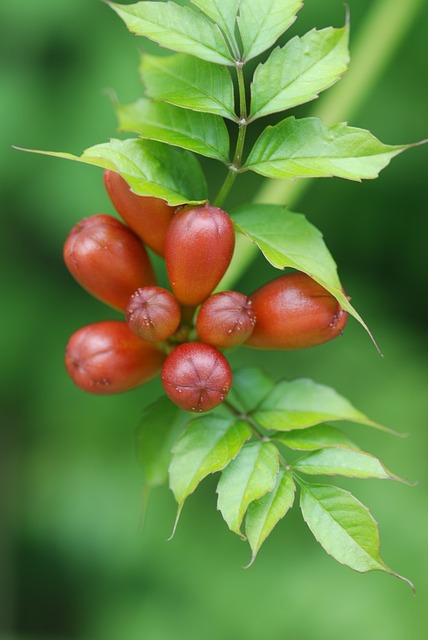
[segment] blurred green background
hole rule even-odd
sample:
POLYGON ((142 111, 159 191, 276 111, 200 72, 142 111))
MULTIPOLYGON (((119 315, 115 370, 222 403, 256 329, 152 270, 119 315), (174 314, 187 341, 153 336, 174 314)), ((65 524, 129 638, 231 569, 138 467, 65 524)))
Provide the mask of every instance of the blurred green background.
MULTIPOLYGON (((415 581, 416 599, 404 583, 381 573, 358 575, 332 561, 312 538, 296 508, 276 529, 250 570, 241 569, 249 560, 249 548, 228 531, 215 507, 215 479, 207 479, 185 506, 175 539, 167 543, 175 515, 174 501, 167 488, 152 493, 144 528, 140 526, 142 497, 141 474, 134 451, 135 429, 144 406, 161 391, 158 379, 136 391, 117 397, 93 397, 77 390, 63 372, 63 349, 71 332, 86 323, 112 317, 115 313, 88 296, 72 280, 62 263, 62 245, 71 226, 83 217, 100 212, 114 213, 103 190, 101 170, 11 150, 11 145, 75 152, 114 136, 116 123, 106 90, 115 90, 122 101, 133 101, 141 91, 137 70, 139 47, 156 48, 130 35, 115 14, 99 0, 38 0, 34 2, 4 2, 0 4, 1 228, 2 287, 1 342, 1 427, 0 640, 141 640, 212 640, 306 638, 338 640, 425 638, 428 589, 427 534, 427 266, 428 149, 422 146, 397 157, 377 181, 360 184, 337 180, 316 181, 295 207, 320 228, 339 265, 341 278, 352 300, 373 331, 385 356, 380 358, 361 328, 351 320, 342 339, 304 352, 263 354, 239 349, 230 356, 234 365, 260 362, 275 378, 306 376, 331 385, 372 418, 411 435, 408 439, 393 438, 361 427, 347 427, 360 445, 380 456, 387 466, 418 484, 414 487, 374 480, 341 482, 368 506, 379 523, 384 562, 415 581)), ((395 144, 418 141, 428 135, 427 2, 420 2, 420 9, 372 91, 350 122, 373 132, 384 142, 395 144)), ((308 0, 288 35, 343 22, 344 10, 340 0, 308 0)), ((276 274, 261 260, 255 262, 237 287, 248 293, 276 274)), ((351 49, 373 4, 373 0, 348 0, 352 24, 351 49)), ((244 175, 229 202, 247 202, 262 182, 244 175)), ((214 189, 224 174, 213 164, 205 163, 214 189)))

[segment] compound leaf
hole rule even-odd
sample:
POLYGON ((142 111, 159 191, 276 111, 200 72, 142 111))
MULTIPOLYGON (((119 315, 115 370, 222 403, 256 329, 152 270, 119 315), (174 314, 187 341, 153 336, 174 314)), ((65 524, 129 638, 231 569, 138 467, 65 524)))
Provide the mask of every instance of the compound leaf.
POLYGON ((190 0, 197 6, 209 17, 217 24, 226 36, 231 45, 232 49, 237 52, 237 48, 235 36, 235 27, 238 10, 241 0, 190 0))
POLYGON ((272 443, 259 441, 244 445, 234 460, 223 470, 217 487, 218 499, 217 506, 230 529, 238 535, 242 536, 240 528, 244 516, 250 503, 262 497, 274 487, 279 466, 279 451, 272 443))
POLYGON ((199 113, 164 103, 157 103, 143 98, 132 104, 116 106, 116 113, 121 131, 132 131, 138 133, 142 138, 154 140, 179 147, 227 163, 229 151, 229 137, 227 129, 222 118, 209 114, 199 113))
POLYGON ((349 37, 349 29, 347 25, 339 30, 329 27, 320 31, 312 30, 301 38, 297 37, 292 38, 283 48, 276 48, 265 63, 258 66, 255 72, 251 92, 251 105, 250 120, 288 109, 317 98, 320 92, 326 89, 339 80, 348 67, 349 59, 348 43, 349 37))
POLYGON ((136 35, 147 37, 162 46, 176 51, 186 53, 211 62, 224 65, 233 65, 233 59, 220 29, 201 13, 194 11, 187 7, 170 2, 142 1, 131 5, 122 5, 114 3, 109 3, 112 8, 122 19, 130 31, 136 35))
POLYGON ((163 57, 143 54, 141 58, 140 71, 147 95, 155 100, 168 102, 177 106, 198 111, 215 114, 235 121, 236 117, 234 110, 234 90, 231 75, 227 68, 184 54, 179 54, 163 57))
POLYGON ((283 432, 279 432, 273 435, 274 439, 294 450, 311 451, 339 445, 342 447, 347 447, 357 449, 356 445, 339 429, 333 426, 325 424, 321 424, 301 430, 299 429, 283 432))

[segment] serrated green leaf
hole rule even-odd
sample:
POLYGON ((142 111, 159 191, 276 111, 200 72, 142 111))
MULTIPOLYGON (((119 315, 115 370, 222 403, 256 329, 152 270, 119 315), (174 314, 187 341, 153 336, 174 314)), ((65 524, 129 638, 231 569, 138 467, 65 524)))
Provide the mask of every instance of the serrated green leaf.
POLYGON ((356 445, 339 429, 330 425, 324 424, 320 424, 301 430, 293 430, 285 432, 278 432, 272 436, 275 440, 280 442, 293 450, 311 451, 339 445, 343 447, 347 447, 357 449, 356 445))
POLYGON ((235 35, 235 28, 237 13, 241 0, 191 0, 193 4, 197 6, 209 17, 217 24, 226 36, 234 53, 238 55, 238 50, 235 35))
POLYGON ((231 530, 238 535, 242 536, 240 529, 243 518, 250 503, 262 497, 274 487, 279 466, 279 451, 272 443, 259 441, 244 445, 234 460, 223 470, 217 487, 218 499, 217 507, 231 530))
POLYGON ((187 109, 215 114, 236 122, 237 118, 234 112, 234 91, 232 78, 227 68, 215 64, 200 60, 190 55, 180 54, 164 57, 143 54, 141 58, 140 71, 147 95, 153 99, 167 102, 187 109))
POLYGON ((319 31, 313 30, 301 38, 297 37, 292 38, 283 48, 276 48, 265 63, 258 66, 255 72, 251 90, 251 105, 250 120, 288 109, 312 100, 318 97, 319 93, 334 84, 343 74, 347 69, 349 61, 348 41, 349 37, 349 29, 347 25, 341 29, 327 28, 319 31))
POLYGON ((192 420, 184 433, 174 446, 169 470, 170 482, 170 487, 180 507, 186 499, 206 476, 221 470, 236 456, 244 443, 251 435, 251 430, 245 422, 233 417, 225 418, 212 415, 205 415, 192 420))
POLYGON ((109 3, 112 8, 122 19, 130 31, 136 35, 146 37, 171 50, 186 53, 211 62, 224 65, 233 65, 233 59, 223 35, 218 27, 207 19, 202 13, 196 12, 187 7, 170 2, 142 1, 131 5, 124 5, 109 3))
POLYGON ((388 479, 402 481, 403 480, 391 472, 383 465, 379 459, 368 453, 346 447, 336 446, 322 449, 305 455, 293 463, 293 469, 309 475, 338 475, 347 477, 364 478, 388 479))
POLYGON ((245 164, 246 168, 266 177, 285 179, 327 177, 339 177, 355 181, 377 178, 380 171, 387 166, 392 158, 413 145, 392 146, 383 144, 368 131, 350 126, 344 123, 326 127, 320 119, 311 117, 297 120, 293 117, 289 117, 274 126, 268 126, 262 133, 256 142, 245 164))
POLYGON ((303 5, 302 0, 241 0, 238 23, 243 45, 243 60, 246 61, 256 56, 271 47, 276 41, 292 24, 296 18, 296 14, 303 5))
POLYGON ((142 138, 154 140, 182 148, 227 163, 229 152, 229 134, 222 118, 209 114, 199 113, 174 106, 169 104, 153 102, 143 98, 132 104, 115 106, 120 131, 137 132, 142 138))
POLYGON ((330 485, 312 485, 306 482, 302 484, 301 499, 301 508, 304 519, 316 539, 330 556, 360 573, 376 570, 388 573, 406 581, 413 588, 412 582, 397 574, 384 564, 380 556, 380 543, 377 525, 368 509, 349 492, 330 485))
POLYGON ((172 403, 167 397, 163 396, 144 410, 136 435, 137 455, 143 471, 144 483, 150 487, 154 487, 164 484, 168 478, 168 467, 170 462, 172 446, 184 428, 189 419, 189 414, 172 403))
POLYGON ((169 147, 163 144, 152 141, 132 139, 124 140, 112 139, 107 143, 96 145, 85 150, 81 156, 77 156, 67 153, 24 149, 29 152, 72 160, 116 171, 124 178, 135 193, 144 196, 154 196, 165 200, 172 206, 177 206, 181 204, 199 204, 205 202, 207 189, 205 179, 199 164, 193 154, 169 147))
POLYGON ((337 272, 336 264, 326 246, 321 233, 317 228, 307 221, 304 215, 288 211, 279 205, 247 204, 237 208, 231 215, 239 230, 258 246, 266 258, 275 268, 282 269, 289 267, 296 269, 305 273, 315 280, 335 297, 343 309, 352 315, 365 329, 373 340, 373 338, 366 324, 351 303, 343 291, 337 272))
POLYGON ((266 396, 270 392, 274 385, 274 381, 265 373, 261 370, 255 367, 247 367, 234 371, 233 385, 228 397, 231 404, 238 410, 244 412, 252 411, 266 396))
POLYGON ((395 432, 371 420, 362 413, 352 406, 350 402, 341 396, 332 388, 315 382, 309 379, 299 379, 291 381, 282 381, 276 384, 270 393, 255 410, 252 415, 263 428, 281 431, 290 431, 296 429, 304 429, 311 426, 328 421, 341 420, 362 424, 391 433, 395 432))
POLYGON ((245 526, 246 535, 252 551, 252 558, 250 564, 253 562, 261 546, 276 525, 286 514, 293 505, 295 492, 295 486, 292 475, 282 469, 278 474, 275 486, 271 491, 261 498, 253 502, 249 505, 246 517, 245 526))

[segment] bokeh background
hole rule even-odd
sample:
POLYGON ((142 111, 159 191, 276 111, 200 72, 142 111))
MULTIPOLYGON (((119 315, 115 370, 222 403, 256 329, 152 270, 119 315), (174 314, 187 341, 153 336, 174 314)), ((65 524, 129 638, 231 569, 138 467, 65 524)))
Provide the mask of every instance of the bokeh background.
MULTIPOLYGON (((404 583, 381 573, 358 575, 334 562, 313 540, 296 508, 267 540, 251 570, 241 569, 249 560, 249 548, 229 532, 215 506, 215 479, 208 479, 187 502, 174 540, 167 542, 175 515, 174 500, 167 488, 155 490, 150 499, 145 525, 141 528, 142 480, 135 453, 135 429, 144 406, 161 392, 158 379, 136 391, 117 397, 93 397, 77 390, 66 376, 62 363, 65 342, 76 327, 116 315, 74 284, 61 261, 62 244, 71 226, 83 217, 100 212, 114 213, 102 187, 102 173, 99 169, 11 150, 11 145, 75 152, 114 136, 116 124, 107 91, 115 90, 122 102, 135 100, 142 90, 138 76, 138 47, 155 47, 131 36, 108 6, 97 0, 39 0, 0 3, 0 59, 1 319, 1 427, 0 640, 182 640, 280 639, 289 637, 339 640, 425 638, 428 589, 427 534, 428 375, 427 366, 427 253, 428 147, 418 147, 396 158, 377 180, 360 184, 337 180, 316 181, 295 206, 320 228, 339 265, 343 283, 380 344, 384 357, 380 358, 361 328, 351 320, 343 338, 312 350, 264 355, 239 349, 231 357, 235 366, 259 361, 275 378, 306 376, 335 387, 371 418, 411 435, 404 440, 359 427, 347 426, 361 446, 379 455, 388 467, 418 484, 414 487, 374 480, 341 482, 368 506, 379 523, 384 562, 415 581, 417 598, 404 583)), ((350 122, 373 132, 383 141, 394 144, 417 141, 428 136, 427 32, 428 5, 423 2, 377 82, 350 122)), ((311 28, 344 24, 342 2, 308 0, 288 35, 302 34, 311 28)), ((276 275, 262 260, 256 260, 237 287, 247 293, 276 275)), ((348 0, 352 22, 351 49, 374 3, 370 0, 348 0)), ((247 201, 262 183, 253 176, 238 183, 230 203, 247 201)), ((214 189, 223 172, 208 162, 204 164, 214 189)), ((163 266, 156 262, 161 281, 163 266)))

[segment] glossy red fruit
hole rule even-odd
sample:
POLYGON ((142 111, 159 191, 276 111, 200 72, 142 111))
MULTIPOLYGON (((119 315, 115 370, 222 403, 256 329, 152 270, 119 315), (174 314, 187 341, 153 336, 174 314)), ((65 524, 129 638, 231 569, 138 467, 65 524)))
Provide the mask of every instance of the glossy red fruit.
POLYGON ((165 340, 172 336, 178 328, 181 318, 180 307, 177 301, 171 293, 165 289, 155 286, 148 286, 150 287, 139 288, 130 298, 126 311, 127 323, 132 332, 147 341, 160 341, 165 340))
POLYGON ((186 207, 176 213, 171 221, 167 231, 165 243, 165 258, 169 279, 175 296, 182 305, 197 306, 210 295, 220 281, 227 269, 233 254, 235 238, 233 224, 229 217, 222 209, 208 205, 197 207, 186 207))
POLYGON ((229 392, 232 382, 232 374, 229 364, 223 355, 213 347, 204 343, 188 342, 177 347, 166 359, 162 369, 162 383, 166 393, 173 402, 181 408, 188 411, 199 412, 207 411, 222 403, 229 392))
POLYGON ((316 346, 332 339, 341 333, 346 323, 348 314, 340 306, 336 299, 320 285, 304 273, 294 272, 280 277, 268 283, 249 296, 253 304, 252 307, 257 319, 253 333, 247 341, 246 345, 262 349, 295 349, 316 346))
POLYGON ((146 382, 152 378, 160 371, 164 358, 163 354, 152 345, 145 342, 132 333, 124 321, 104 321, 85 326, 74 333, 67 344, 65 358, 65 365, 68 373, 78 387, 88 392, 96 394, 113 394, 130 390, 146 382))
POLYGON ((132 192, 129 186, 119 173, 109 170, 104 171, 104 182, 106 190, 113 205, 116 210, 129 226, 143 241, 149 247, 160 256, 164 256, 164 244, 166 231, 174 212, 175 208, 168 205, 165 201, 158 198, 147 196, 140 196, 132 192))
POLYGON ((66 240, 63 253, 65 262, 69 270, 79 284, 95 297, 117 309, 124 311, 131 295, 140 287, 156 284, 156 280, 149 257, 139 238, 127 227, 114 217, 103 214, 98 214, 83 220, 74 226, 66 240))
POLYGON ((206 299, 201 306, 196 320, 196 330, 201 341, 218 348, 226 348, 238 346, 246 341, 253 331, 256 321, 256 317, 252 309, 252 303, 244 294, 233 291, 225 291, 213 295, 206 299))

